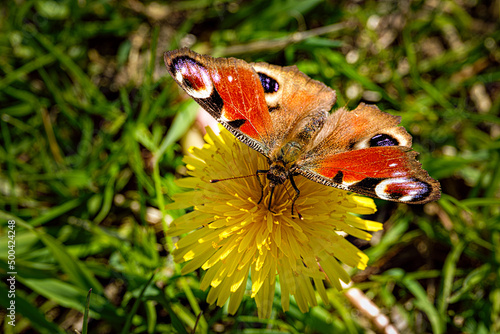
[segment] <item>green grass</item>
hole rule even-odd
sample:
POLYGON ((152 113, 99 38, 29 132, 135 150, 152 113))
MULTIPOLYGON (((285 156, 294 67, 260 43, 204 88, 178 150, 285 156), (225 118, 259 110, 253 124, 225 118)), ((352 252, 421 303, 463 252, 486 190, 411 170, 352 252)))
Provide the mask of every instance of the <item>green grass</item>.
POLYGON ((378 201, 379 212, 371 218, 385 223, 383 232, 370 244, 351 240, 371 257, 368 270, 352 273, 354 282, 403 333, 494 333, 500 331, 500 22, 498 2, 415 1, 398 6, 398 2, 246 1, 178 1, 159 4, 151 2, 59 1, 21 1, 2 2, 0 32, 0 315, 8 305, 8 220, 16 221, 16 327, 0 319, 0 331, 7 333, 69 333, 81 329, 88 304, 88 333, 191 333, 196 323, 196 332, 295 333, 363 333, 376 327, 339 292, 329 290, 331 305, 320 305, 303 315, 293 303, 289 312, 281 312, 278 290, 272 319, 258 320, 254 301, 246 296, 236 316, 205 302, 207 292, 198 290, 201 271, 184 277, 169 255, 173 241, 164 237, 167 222, 183 213, 163 209, 172 194, 181 191, 172 181, 182 176, 186 134, 196 119, 197 105, 185 97, 164 69, 162 52, 189 44, 195 51, 283 65, 296 64, 303 72, 337 90, 338 106, 354 107, 361 101, 377 104, 381 108, 402 117, 402 123, 414 137, 414 146, 425 169, 442 184, 443 194, 440 201, 424 206, 408 206, 378 201))

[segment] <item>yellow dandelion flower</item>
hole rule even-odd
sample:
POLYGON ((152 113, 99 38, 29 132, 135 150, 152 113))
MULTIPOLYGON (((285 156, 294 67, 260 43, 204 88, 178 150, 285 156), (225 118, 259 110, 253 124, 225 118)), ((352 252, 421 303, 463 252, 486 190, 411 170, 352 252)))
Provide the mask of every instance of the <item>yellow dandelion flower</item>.
POLYGON ((202 149, 191 148, 192 156, 185 157, 190 177, 179 180, 178 185, 194 190, 173 196, 175 202, 168 205, 168 209, 194 207, 194 210, 173 221, 168 232, 168 237, 189 233, 177 242, 173 255, 177 263, 188 262, 182 269, 182 275, 200 268, 206 271, 201 283, 201 289, 211 288, 206 301, 222 306, 229 300, 228 310, 232 315, 237 311, 245 292, 246 284, 249 273, 251 278, 251 297, 255 298, 260 318, 270 317, 277 279, 281 287, 281 304, 284 311, 289 310, 290 296, 294 296, 300 311, 307 312, 311 306, 317 305, 316 290, 324 303, 328 303, 324 281, 328 280, 337 289, 341 289, 340 281, 348 283, 350 278, 339 262, 364 270, 368 260, 367 256, 346 240, 343 235, 348 234, 368 241, 372 235, 365 231, 377 231, 383 227, 380 223, 364 220, 352 214, 372 214, 376 209, 373 200, 353 195, 341 190, 316 183, 300 176, 295 177, 295 182, 301 193, 295 204, 304 219, 294 219, 291 214, 292 197, 295 193, 290 183, 275 188, 271 205, 272 213, 267 209, 270 196, 268 185, 264 186, 264 199, 259 203, 261 187, 256 177, 241 178, 210 184, 211 179, 221 179, 255 174, 256 170, 266 169, 268 165, 266 158, 239 141, 224 128, 218 136, 207 127, 206 143, 202 149))

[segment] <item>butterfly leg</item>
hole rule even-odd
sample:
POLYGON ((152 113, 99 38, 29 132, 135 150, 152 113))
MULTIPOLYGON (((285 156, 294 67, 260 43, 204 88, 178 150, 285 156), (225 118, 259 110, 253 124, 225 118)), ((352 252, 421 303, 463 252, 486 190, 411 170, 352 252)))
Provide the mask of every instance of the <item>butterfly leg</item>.
MULTIPOLYGON (((261 187, 261 196, 257 204, 259 204, 262 202, 263 198, 263 194, 264 185, 263 185, 259 176, 259 174, 266 174, 270 171, 268 170, 257 170, 256 173, 259 183, 261 187)), ((271 206, 273 195, 274 189, 274 185, 273 187, 271 183, 270 188, 271 191, 268 205, 268 209, 271 213, 275 213, 275 212, 271 210, 271 206)))
POLYGON ((257 170, 256 172, 256 176, 258 181, 261 188, 261 195, 259 200, 257 204, 260 204, 263 198, 263 195, 264 185, 263 185, 259 176, 259 174, 267 174, 268 170, 257 170))
POLYGON ((271 205, 273 196, 274 188, 276 187, 270 187, 271 192, 270 193, 269 201, 268 206, 268 211, 272 212, 270 213, 275 213, 275 212, 271 210, 271 205))
MULTIPOLYGON (((294 211, 295 203, 298 198, 300 195, 300 191, 296 185, 293 178, 293 175, 290 174, 289 179, 292 186, 296 193, 292 200, 291 213, 293 217, 294 211)), ((303 218, 299 211, 297 210, 296 209, 299 219, 301 219, 302 221, 303 218)))

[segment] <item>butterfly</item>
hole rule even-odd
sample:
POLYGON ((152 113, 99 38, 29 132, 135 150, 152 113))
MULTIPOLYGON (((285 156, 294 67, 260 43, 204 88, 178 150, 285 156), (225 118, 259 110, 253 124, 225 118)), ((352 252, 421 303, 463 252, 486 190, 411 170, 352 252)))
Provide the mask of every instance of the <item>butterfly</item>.
POLYGON ((267 158, 269 169, 256 171, 257 175, 266 174, 272 194, 273 189, 289 180, 296 192, 292 205, 299 196, 300 191, 295 184, 293 177, 299 175, 321 184, 385 200, 415 204, 423 204, 440 198, 440 183, 428 175, 416 158, 417 153, 411 150, 412 138, 404 128, 399 125, 401 118, 381 111, 377 106, 362 103, 350 112, 345 106, 330 114, 337 97, 334 90, 300 72, 296 66, 283 67, 264 63, 250 63, 234 58, 216 58, 196 53, 187 48, 165 52, 164 59, 167 70, 180 87, 238 139, 267 158))

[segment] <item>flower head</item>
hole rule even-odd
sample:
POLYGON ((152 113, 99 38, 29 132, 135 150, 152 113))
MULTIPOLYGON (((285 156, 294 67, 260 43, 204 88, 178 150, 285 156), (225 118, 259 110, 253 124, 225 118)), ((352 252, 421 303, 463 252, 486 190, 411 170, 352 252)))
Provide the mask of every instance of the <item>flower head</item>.
POLYGON ((277 278, 281 287, 281 304, 284 311, 289 309, 290 295, 294 296, 299 309, 304 312, 317 304, 314 289, 318 292, 323 302, 328 303, 324 281, 328 280, 336 289, 341 289, 340 281, 348 283, 350 278, 339 262, 361 269, 366 268, 368 257, 344 238, 345 233, 368 241, 372 235, 365 231, 374 231, 382 229, 381 223, 364 220, 352 214, 371 214, 376 210, 372 199, 356 196, 341 190, 319 184, 299 176, 295 177, 295 182, 301 193, 295 204, 303 216, 302 220, 294 218, 291 213, 292 198, 295 192, 289 182, 275 188, 269 212, 270 190, 262 175, 263 197, 261 203, 261 186, 255 174, 257 170, 268 169, 267 159, 235 138, 224 128, 218 136, 207 127, 206 143, 202 149, 191 148, 192 156, 185 157, 190 177, 179 180, 178 185, 194 190, 175 195, 173 203, 169 204, 168 209, 194 207, 194 210, 173 221, 168 232, 169 236, 188 234, 177 242, 173 255, 176 262, 188 262, 182 269, 183 275, 202 267, 206 272, 201 282, 201 289, 211 288, 206 301, 222 306, 229 298, 229 313, 235 313, 245 293, 247 277, 251 276, 251 297, 255 298, 260 318, 266 318, 270 316, 277 278), (211 179, 222 179, 247 175, 253 176, 210 184, 211 179))

